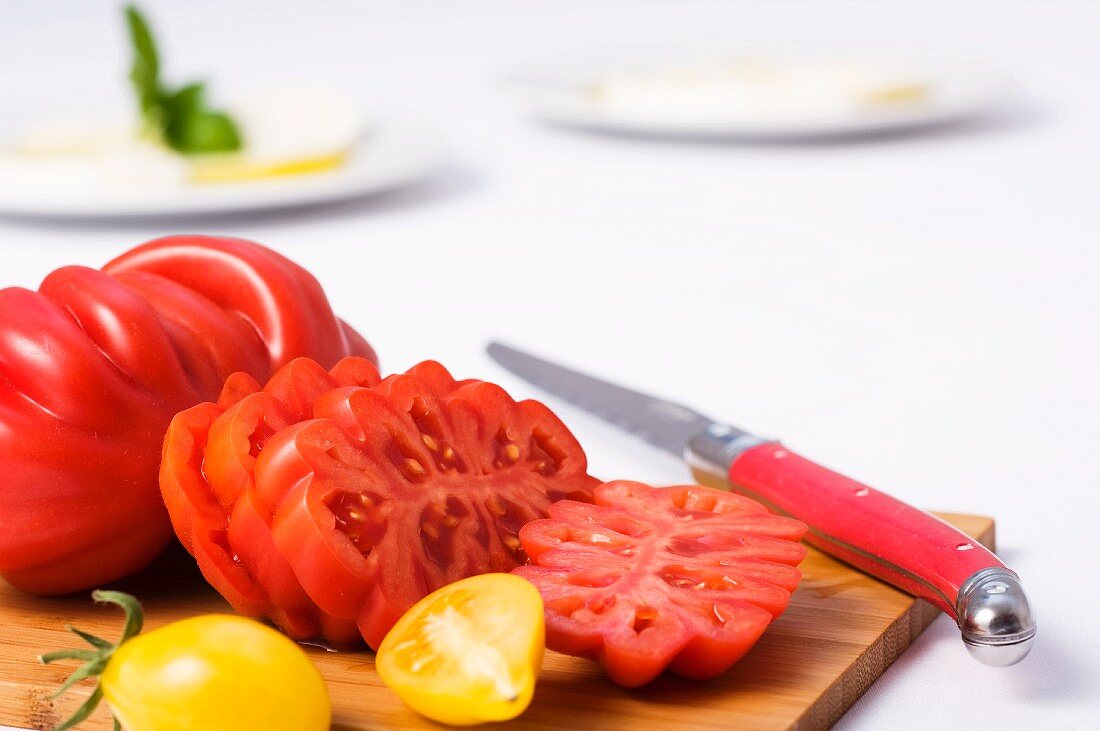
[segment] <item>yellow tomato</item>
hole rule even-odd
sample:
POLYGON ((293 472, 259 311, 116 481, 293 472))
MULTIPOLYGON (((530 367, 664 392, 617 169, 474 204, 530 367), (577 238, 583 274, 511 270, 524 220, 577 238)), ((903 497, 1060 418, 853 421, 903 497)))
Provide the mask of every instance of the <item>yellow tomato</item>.
POLYGON ((99 686, 115 717, 127 731, 301 731, 328 730, 330 722, 330 705, 324 681, 300 647, 277 631, 250 619, 226 615, 206 615, 183 620, 127 640, 113 652, 102 673, 99 686))
POLYGON ((453 725, 467 725, 515 718, 529 706, 544 653, 544 625, 543 604, 537 588, 525 580, 509 574, 486 574, 465 579, 439 589, 413 606, 388 633, 377 652, 376 667, 383 681, 410 707, 431 719, 453 725))

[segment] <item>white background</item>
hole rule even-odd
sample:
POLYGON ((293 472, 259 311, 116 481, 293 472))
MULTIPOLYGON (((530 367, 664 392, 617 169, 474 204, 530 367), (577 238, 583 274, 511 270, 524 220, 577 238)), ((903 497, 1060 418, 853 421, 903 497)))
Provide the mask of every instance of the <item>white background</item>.
MULTIPOLYGON (((4 284, 32 286, 62 263, 98 264, 151 236, 188 230, 256 238, 299 261, 319 276, 339 312, 373 341, 389 371, 436 357, 461 376, 495 379, 521 396, 535 392, 483 356, 484 342, 495 336, 677 399, 784 441, 808 455, 923 507, 995 515, 1002 557, 1021 574, 1040 614, 1040 634, 1031 657, 1012 669, 986 669, 967 656, 950 621, 939 619, 844 718, 842 728, 1085 728, 1100 720, 1096 488, 1100 487, 1100 231, 1096 178, 1100 166, 1099 3, 1017 2, 452 2, 147 2, 173 77, 213 76, 222 91, 274 77, 318 77, 349 86, 374 110, 410 112, 445 128, 454 157, 437 178, 396 194, 321 209, 203 220, 64 224, 0 218, 0 271, 4 284), (500 77, 531 59, 564 58, 595 48, 638 44, 847 47, 939 54, 1003 63, 1014 70, 1022 88, 1019 103, 993 117, 931 133, 818 145, 752 146, 645 141, 548 128, 525 118, 502 89, 500 77)), ((113 2, 0 3, 0 114, 8 122, 42 110, 127 103, 119 13, 113 2)), ((563 405, 559 411, 586 446, 595 474, 668 483, 688 479, 681 464, 563 405)))

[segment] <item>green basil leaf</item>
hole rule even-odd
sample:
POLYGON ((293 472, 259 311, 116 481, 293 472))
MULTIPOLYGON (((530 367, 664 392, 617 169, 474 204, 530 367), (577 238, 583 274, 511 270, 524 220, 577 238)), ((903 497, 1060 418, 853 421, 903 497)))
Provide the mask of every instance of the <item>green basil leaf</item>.
POLYGON ((240 149, 242 145, 241 136, 236 124, 226 114, 207 108, 205 102, 205 86, 201 83, 191 83, 173 91, 162 86, 159 79, 160 66, 154 38, 146 20, 134 5, 127 5, 125 11, 134 56, 130 76, 143 117, 149 130, 175 151, 185 154, 228 152, 240 149))
POLYGON ((191 83, 171 93, 162 96, 161 103, 169 119, 187 115, 201 111, 204 105, 205 87, 204 83, 191 83))
POLYGON ((134 5, 128 5, 125 10, 130 37, 133 49, 133 59, 130 75, 142 112, 148 121, 156 121, 161 95, 159 84, 159 60, 154 40, 147 22, 134 5))
POLYGON ((223 113, 201 109, 194 109, 188 113, 170 118, 165 130, 166 141, 173 149, 186 154, 200 153, 229 152, 241 149, 241 140, 237 127, 229 117, 223 113))

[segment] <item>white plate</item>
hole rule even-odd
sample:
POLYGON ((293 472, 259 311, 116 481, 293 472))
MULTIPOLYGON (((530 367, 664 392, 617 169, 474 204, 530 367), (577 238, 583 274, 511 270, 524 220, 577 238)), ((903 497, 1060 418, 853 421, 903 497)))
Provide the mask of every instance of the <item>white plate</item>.
POLYGON ((330 171, 253 181, 196 185, 172 184, 133 186, 46 185, 30 179, 24 184, 10 174, 0 187, 0 213, 45 217, 105 218, 190 215, 284 208, 344 200, 374 194, 404 186, 432 172, 443 161, 443 146, 437 133, 420 125, 398 119, 371 122, 345 167, 330 171))
POLYGON ((693 62, 675 58, 665 61, 654 58, 641 62, 595 63, 590 62, 550 65, 510 77, 510 85, 530 112, 542 120, 586 129, 666 136, 767 140, 824 138, 911 128, 953 121, 986 112, 1005 100, 1012 87, 1007 75, 995 69, 978 67, 965 62, 844 55, 775 53, 750 55, 750 60, 807 67, 816 64, 851 64, 902 80, 918 82, 925 94, 917 103, 871 105, 822 95, 811 104, 766 107, 740 101, 728 104, 686 106, 672 102, 662 105, 660 96, 652 94, 608 100, 595 91, 608 75, 639 70, 642 74, 697 63, 713 66, 720 61, 712 56, 693 62))

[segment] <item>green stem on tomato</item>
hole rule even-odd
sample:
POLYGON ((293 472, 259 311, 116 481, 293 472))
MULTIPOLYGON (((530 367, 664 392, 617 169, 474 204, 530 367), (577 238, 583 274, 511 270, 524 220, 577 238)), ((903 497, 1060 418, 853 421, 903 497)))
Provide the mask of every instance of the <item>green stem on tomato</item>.
MULTIPOLYGON (((45 653, 39 656, 39 661, 46 664, 65 659, 80 659, 84 663, 68 677, 50 698, 57 698, 81 680, 100 676, 116 649, 132 637, 140 633, 143 626, 143 611, 137 599, 131 595, 118 591, 96 590, 91 594, 95 602, 115 604, 123 609, 125 620, 123 631, 117 643, 113 643, 71 626, 66 627, 94 649, 67 649, 45 653)), ((94 692, 69 718, 52 731, 64 731, 72 728, 86 719, 95 709, 104 696, 98 682, 94 692)), ((121 727, 116 718, 113 723, 116 731, 121 727)))

